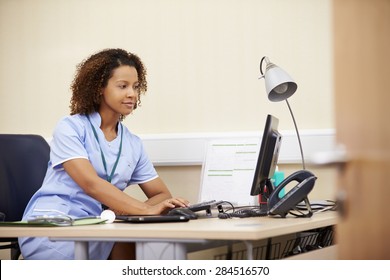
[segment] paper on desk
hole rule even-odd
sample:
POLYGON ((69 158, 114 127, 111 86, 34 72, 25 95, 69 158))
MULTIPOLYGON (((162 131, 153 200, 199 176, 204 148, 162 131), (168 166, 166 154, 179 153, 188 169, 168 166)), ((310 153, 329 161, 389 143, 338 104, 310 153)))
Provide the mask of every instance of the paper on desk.
POLYGON ((250 195, 250 191, 256 166, 260 142, 260 138, 232 138, 234 139, 213 140, 208 143, 205 160, 203 166, 200 201, 218 200, 223 200, 228 201, 236 205, 254 205, 258 199, 250 195))

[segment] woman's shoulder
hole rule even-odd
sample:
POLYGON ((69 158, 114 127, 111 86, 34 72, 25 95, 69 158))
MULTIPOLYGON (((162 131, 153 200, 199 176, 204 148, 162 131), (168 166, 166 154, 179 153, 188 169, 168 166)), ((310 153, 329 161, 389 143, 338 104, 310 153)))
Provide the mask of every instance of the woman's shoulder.
POLYGON ((64 116, 58 121, 56 126, 55 131, 65 133, 71 131, 69 130, 78 131, 83 131, 85 130, 85 126, 87 119, 85 115, 77 114, 73 115, 70 115, 64 116))
POLYGON ((75 114, 73 115, 67 115, 62 117, 58 122, 58 124, 78 124, 83 124, 87 121, 87 117, 84 115, 79 114, 75 114))
POLYGON ((125 124, 121 123, 121 125, 123 129, 124 137, 125 137, 134 141, 140 142, 142 141, 140 137, 132 132, 127 128, 125 124))

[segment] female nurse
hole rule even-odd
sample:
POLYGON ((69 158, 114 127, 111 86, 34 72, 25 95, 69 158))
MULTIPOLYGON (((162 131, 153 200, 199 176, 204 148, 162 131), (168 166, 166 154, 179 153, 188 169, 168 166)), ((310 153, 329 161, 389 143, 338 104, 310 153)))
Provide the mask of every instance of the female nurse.
MULTIPOLYGON (((146 154, 140 138, 133 134, 122 124, 122 120, 141 104, 140 95, 147 91, 146 70, 144 65, 138 56, 121 49, 106 49, 92 55, 78 65, 75 77, 71 86, 72 94, 70 105, 71 113, 60 120, 54 130, 47 172, 41 187, 32 197, 25 210, 23 219, 26 220, 36 215, 61 213, 74 217, 99 216, 103 209, 109 208, 117 214, 161 214, 175 207, 184 207, 188 205, 188 201, 182 198, 173 198, 167 187, 157 173, 146 154), (147 197, 147 201, 140 201, 124 193, 125 187, 138 184, 147 197)), ((74 259, 74 242, 51 241, 47 238, 18 238, 24 259, 74 259)), ((135 259, 135 247, 133 243, 89 242, 89 259, 135 259)))

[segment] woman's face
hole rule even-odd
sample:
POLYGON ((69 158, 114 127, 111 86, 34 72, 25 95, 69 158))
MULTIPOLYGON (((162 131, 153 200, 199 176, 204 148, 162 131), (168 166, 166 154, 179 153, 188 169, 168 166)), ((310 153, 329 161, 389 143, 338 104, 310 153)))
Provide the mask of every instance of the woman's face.
POLYGON ((113 75, 108 81, 107 86, 103 89, 102 96, 102 101, 100 105, 100 113, 102 110, 111 111, 112 113, 119 114, 125 116, 130 114, 134 109, 137 103, 139 95, 138 84, 138 76, 137 72, 135 68, 125 65, 124 66, 120 66, 113 71, 113 75))

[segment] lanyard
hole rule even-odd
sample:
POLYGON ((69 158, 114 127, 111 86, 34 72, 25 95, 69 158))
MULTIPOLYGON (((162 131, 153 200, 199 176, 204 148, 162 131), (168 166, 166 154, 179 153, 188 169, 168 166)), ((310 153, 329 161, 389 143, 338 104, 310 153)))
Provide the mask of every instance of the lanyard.
POLYGON ((108 175, 107 168, 107 166, 104 154, 101 148, 100 144, 96 130, 90 120, 89 116, 87 114, 87 118, 90 123, 96 140, 99 145, 101 156, 103 164, 107 177, 107 181, 111 183, 111 181, 115 171, 118 164, 122 149, 123 128, 122 124, 120 122, 121 128, 121 135, 119 151, 113 168, 110 175, 108 175))

